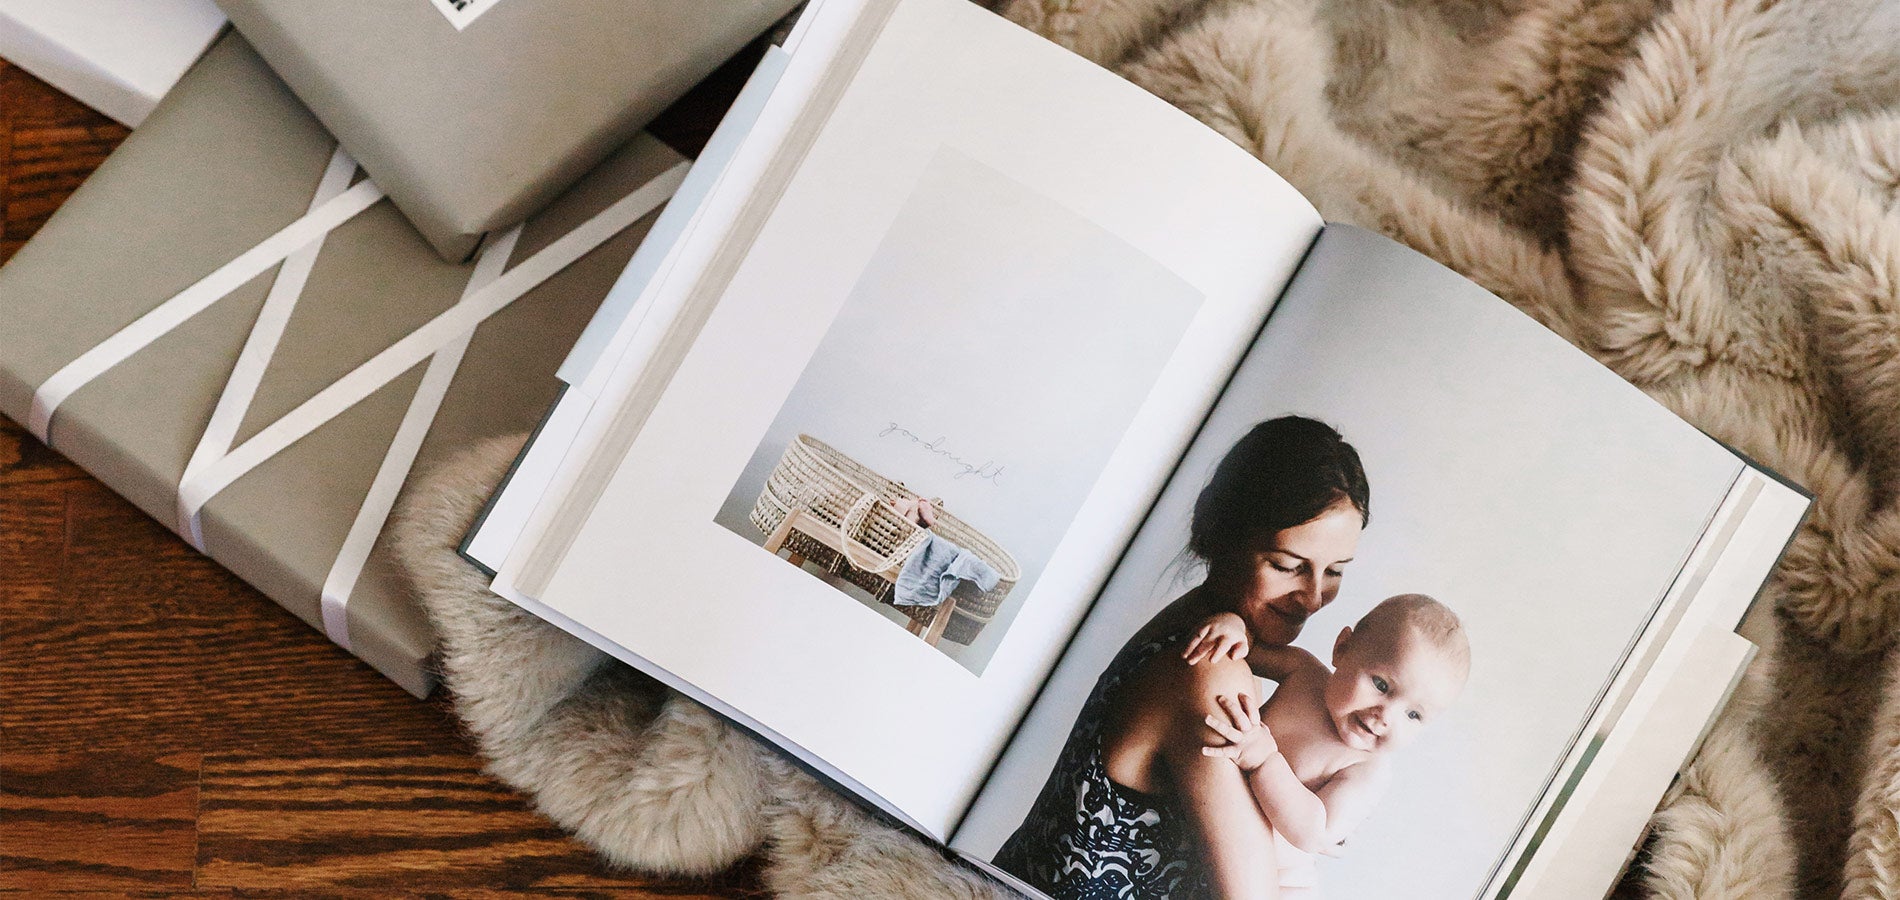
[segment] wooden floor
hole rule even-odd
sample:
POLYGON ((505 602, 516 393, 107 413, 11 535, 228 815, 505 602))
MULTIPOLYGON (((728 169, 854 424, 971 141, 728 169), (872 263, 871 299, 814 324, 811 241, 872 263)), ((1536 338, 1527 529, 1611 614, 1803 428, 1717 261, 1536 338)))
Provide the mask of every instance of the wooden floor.
MULTIPOLYGON (((187 546, 11 423, 0 419, 0 898, 63 896, 585 896, 762 897, 754 864, 713 881, 665 881, 615 873, 533 811, 527 799, 487 777, 444 700, 417 701, 187 546)), ((123 137, 125 130, 0 62, 0 261, 10 256, 123 137)), ((655 129, 682 149, 695 150, 746 71, 742 61, 655 129)))

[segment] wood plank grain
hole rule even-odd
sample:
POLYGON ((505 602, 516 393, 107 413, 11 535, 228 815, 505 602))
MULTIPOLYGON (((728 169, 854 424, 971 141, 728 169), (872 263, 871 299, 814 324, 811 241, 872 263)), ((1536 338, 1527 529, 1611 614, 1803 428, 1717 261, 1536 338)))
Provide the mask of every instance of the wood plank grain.
POLYGON ((204 750, 210 752, 376 754, 454 751, 473 755, 473 748, 455 721, 446 696, 422 703, 296 618, 255 596, 251 615, 232 618, 232 625, 200 645, 207 711, 204 750))
MULTIPOLYGON (((195 900, 238 900, 238 895, 226 890, 214 891, 202 891, 195 889, 173 889, 139 888, 104 891, 97 890, 49 891, 35 890, 29 893, 32 900, 172 900, 176 898, 191 898, 195 900)), ((11 900, 22 893, 0 890, 0 895, 11 900)), ((244 900, 249 900, 251 895, 246 894, 244 900)), ((385 893, 384 897, 393 896, 385 893)))
POLYGON ((8 258, 129 133, 124 127, 79 104, 16 67, 9 66, 0 73, 0 105, 8 110, 7 176, 0 199, 4 222, 0 224, 0 259, 8 258))
POLYGON ((169 885, 191 887, 196 857, 198 756, 187 754, 159 758, 81 754, 28 756, 0 755, 0 888, 38 892, 65 889, 148 888, 169 885))
MULTIPOLYGON (((527 799, 488 779, 444 698, 421 704, 197 552, 10 422, 0 423, 0 752, 0 899, 122 897, 452 897, 763 897, 756 858, 713 880, 674 880, 619 873, 533 812, 527 799), (210 849, 190 845, 182 869, 176 859, 183 835, 200 828, 195 773, 204 759, 216 759, 220 777, 210 849), (352 854, 392 864, 351 870, 331 864, 352 854)), ((0 61, 0 262, 8 259, 124 135, 123 129, 0 61)), ((700 91, 699 112, 675 115, 675 140, 695 149, 722 110, 732 83, 700 91)))
POLYGON ((0 265, 5 263, 19 245, 8 238, 10 220, 8 198, 10 194, 8 187, 11 178, 12 138, 16 104, 12 99, 17 89, 11 83, 16 79, 26 77, 19 69, 4 60, 0 60, 0 265))
POLYGON ((100 750, 132 750, 159 754, 199 750, 203 745, 203 689, 187 647, 218 625, 160 620, 142 622, 58 621, 9 615, 0 634, 0 684, 6 684, 5 701, 0 707, 0 738, 8 752, 73 753, 100 750))
MULTIPOLYGON (((85 478, 83 471, 60 454, 40 442, 24 429, 4 417, 0 417, 0 484, 9 484, 48 481, 75 481, 85 478)), ((1 173, 6 167, 0 166, 1 173)))
POLYGON ((234 608, 251 606, 257 593, 220 567, 204 565, 204 557, 165 528, 98 482, 88 479, 67 486, 64 554, 69 575, 61 602, 53 609, 19 609, 21 615, 41 613, 64 619, 142 623, 164 618, 219 619, 234 608))
POLYGON ((312 634, 299 622, 268 629, 239 619, 233 622, 163 619, 147 622, 53 622, 29 619, 9 620, 0 634, 0 683, 6 684, 6 700, 0 707, 0 739, 10 751, 67 752, 96 749, 388 752, 470 748, 442 702, 420 703, 366 666, 312 634))
POLYGON ((8 686, 7 702, 0 705, 0 732, 15 751, 68 752, 103 749, 282 752, 407 752, 465 746, 444 708, 419 703, 95 482, 76 483, 11 485, 0 491, 0 509, 20 512, 3 530, 0 552, 21 557, 18 580, 8 577, 5 629, 0 631, 0 677, 8 686))
MULTIPOLYGON (((636 883, 599 870, 592 853, 533 812, 520 796, 481 771, 477 762, 460 754, 397 757, 304 758, 207 756, 201 789, 199 887, 333 889, 384 885, 390 872, 403 872, 407 887, 534 890, 627 887, 636 883)), ((702 896, 730 885, 685 883, 653 896, 702 896)))
POLYGON ((65 558, 66 484, 58 482, 14 484, 0 495, 0 574, 0 600, 8 609, 43 610, 56 606, 64 584, 65 558))
MULTIPOLYGON (((343 888, 245 889, 149 889, 98 891, 32 891, 31 900, 181 900, 188 897, 192 900, 503 900, 640 900, 645 897, 654 900, 707 900, 732 897, 766 897, 762 894, 706 894, 689 887, 658 882, 587 887, 512 890, 477 888, 425 888, 408 890, 393 886, 362 889, 343 888)), ((15 898, 29 895, 0 889, 0 897, 15 898)))

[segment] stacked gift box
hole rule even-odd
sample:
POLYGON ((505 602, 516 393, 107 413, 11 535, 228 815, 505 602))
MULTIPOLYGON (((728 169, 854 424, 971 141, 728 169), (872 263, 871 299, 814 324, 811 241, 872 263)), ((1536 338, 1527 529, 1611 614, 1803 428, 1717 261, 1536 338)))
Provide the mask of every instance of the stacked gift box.
MULTIPOLYGON (((686 166, 678 153, 638 130, 653 116, 793 7, 791 0, 608 0, 558 5, 496 0, 466 9, 425 0, 378 4, 311 4, 295 0, 222 0, 233 27, 214 38, 189 67, 119 148, 0 272, 0 409, 155 518, 412 692, 427 693, 433 633, 391 565, 381 526, 410 475, 483 438, 529 430, 556 396, 555 369, 618 278, 686 166)), ((111 70, 110 50, 66 48, 94 72, 111 70)))

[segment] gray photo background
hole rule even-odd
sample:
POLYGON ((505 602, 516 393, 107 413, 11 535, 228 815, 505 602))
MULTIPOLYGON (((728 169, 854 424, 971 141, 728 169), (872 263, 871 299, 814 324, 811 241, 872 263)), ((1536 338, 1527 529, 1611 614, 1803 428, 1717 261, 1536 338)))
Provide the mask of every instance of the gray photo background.
MULTIPOLYGON (((1022 566, 1023 577, 970 647, 943 640, 937 647, 973 673, 981 673, 1197 310, 1202 297, 1190 285, 1120 239, 985 164, 945 147, 933 157, 714 520, 756 544, 765 538, 747 518, 767 476, 788 444, 800 433, 811 435, 926 497, 942 497, 947 509, 1006 548, 1022 566)), ((898 625, 909 621, 902 614, 849 587, 850 596, 898 625)))
POLYGON ((1192 502, 1221 456, 1255 421, 1295 412, 1329 421, 1360 451, 1371 486, 1371 520, 1335 602, 1309 621, 1298 644, 1329 661, 1333 638, 1382 598, 1409 590, 1430 593, 1459 612, 1473 643, 1473 675, 1455 707, 1396 757, 1395 785, 1350 841, 1346 859, 1320 859, 1321 887, 1334 898, 1467 898, 1476 896, 1641 623, 1645 621, 1740 468, 1733 456, 1527 318, 1440 266, 1382 238, 1349 227, 1329 226, 1108 586, 1082 633, 954 843, 986 859, 1020 823, 1098 675, 1127 637, 1201 576, 1181 561, 1192 502))

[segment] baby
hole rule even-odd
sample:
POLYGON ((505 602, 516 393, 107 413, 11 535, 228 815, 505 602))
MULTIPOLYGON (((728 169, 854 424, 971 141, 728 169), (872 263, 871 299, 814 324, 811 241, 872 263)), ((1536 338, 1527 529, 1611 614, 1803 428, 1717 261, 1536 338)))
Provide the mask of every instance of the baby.
POLYGON ((1457 616, 1443 604, 1425 595, 1407 594, 1383 600, 1354 626, 1342 629, 1334 644, 1332 669, 1300 648, 1252 646, 1242 618, 1225 612, 1208 619, 1183 652, 1190 665, 1217 658, 1246 659, 1255 674, 1279 683, 1262 708, 1243 694, 1216 698, 1224 715, 1208 715, 1206 724, 1226 743, 1204 748, 1206 755, 1229 758, 1242 770, 1275 838, 1282 897, 1311 897, 1318 883, 1310 854, 1334 851, 1370 810, 1388 784, 1390 755, 1411 741, 1455 700, 1471 666, 1468 640, 1457 616))

